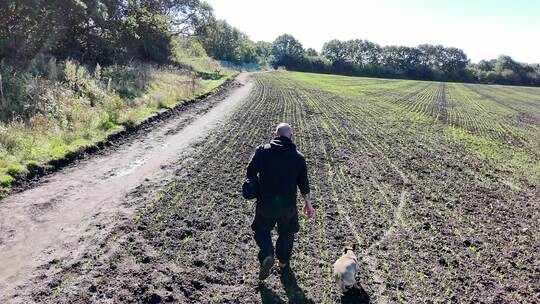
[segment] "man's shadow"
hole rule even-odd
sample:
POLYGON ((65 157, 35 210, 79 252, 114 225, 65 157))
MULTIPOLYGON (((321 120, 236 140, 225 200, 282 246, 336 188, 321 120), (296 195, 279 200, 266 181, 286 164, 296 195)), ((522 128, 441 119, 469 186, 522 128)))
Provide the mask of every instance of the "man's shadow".
MULTIPOLYGON (((283 271, 280 275, 280 280, 285 290, 287 298, 288 298, 288 303, 294 304, 316 304, 313 300, 308 298, 303 290, 299 287, 295 276, 291 269, 287 271, 283 271)), ((264 283, 260 282, 258 287, 261 297, 261 303, 266 304, 283 304, 287 302, 281 299, 279 295, 272 290, 267 287, 264 283)))
POLYGON ((296 277, 293 271, 289 269, 285 270, 281 273, 280 279, 290 303, 309 304, 315 304, 315 302, 307 297, 305 293, 298 285, 296 277))
POLYGON ((259 282, 258 288, 261 298, 261 303, 264 304, 285 304, 286 302, 281 299, 275 292, 267 287, 265 283, 261 282, 259 282))
MULTIPOLYGON (((303 290, 298 285, 295 274, 291 270, 282 272, 280 278, 288 299, 288 303, 295 304, 315 304, 315 302, 307 296, 303 290)), ((341 303, 370 304, 370 300, 369 296, 361 286, 347 291, 341 298, 341 303)), ((278 296, 275 292, 267 287, 264 283, 260 282, 258 287, 261 297, 261 303, 266 304, 283 304, 287 303, 278 296)))

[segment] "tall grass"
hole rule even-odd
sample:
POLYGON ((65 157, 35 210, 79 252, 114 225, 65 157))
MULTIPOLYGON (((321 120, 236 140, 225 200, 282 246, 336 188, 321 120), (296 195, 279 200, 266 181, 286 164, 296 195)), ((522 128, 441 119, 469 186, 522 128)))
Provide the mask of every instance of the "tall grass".
POLYGON ((224 77, 214 80, 201 79, 199 72, 208 73, 210 68, 222 75, 218 65, 203 54, 199 57, 195 57, 186 50, 176 65, 160 66, 142 63, 134 63, 127 66, 116 65, 104 67, 98 66, 86 66, 72 60, 60 62, 53 58, 38 57, 26 71, 22 72, 2 62, 0 68, 0 197, 8 191, 14 177, 25 174, 29 165, 42 164, 52 159, 62 158, 66 154, 104 139, 110 134, 137 125, 153 113, 176 105, 212 89, 224 81, 224 77), (188 66, 194 62, 198 66, 188 66), (18 171, 13 168, 23 168, 18 171))

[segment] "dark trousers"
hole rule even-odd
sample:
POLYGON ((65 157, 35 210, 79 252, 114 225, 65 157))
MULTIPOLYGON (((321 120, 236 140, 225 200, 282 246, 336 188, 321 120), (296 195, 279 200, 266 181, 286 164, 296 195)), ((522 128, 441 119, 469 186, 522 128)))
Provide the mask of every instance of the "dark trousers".
POLYGON ((254 238, 259 248, 258 258, 260 263, 268 256, 274 256, 274 248, 271 237, 271 232, 277 224, 278 236, 276 243, 275 255, 281 263, 288 263, 291 258, 295 233, 299 231, 298 212, 296 207, 291 208, 286 208, 269 212, 265 212, 262 208, 257 208, 255 218, 251 226, 254 232, 254 238))

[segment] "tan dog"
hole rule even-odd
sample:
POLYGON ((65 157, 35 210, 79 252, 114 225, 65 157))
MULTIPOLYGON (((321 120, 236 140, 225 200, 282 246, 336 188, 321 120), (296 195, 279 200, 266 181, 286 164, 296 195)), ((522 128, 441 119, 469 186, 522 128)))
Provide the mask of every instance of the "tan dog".
POLYGON ((358 269, 357 258, 354 253, 354 251, 356 248, 356 243, 351 246, 345 246, 343 249, 344 253, 334 264, 334 276, 338 285, 342 292, 346 292, 349 288, 353 287, 358 288, 358 285, 355 278, 358 269))

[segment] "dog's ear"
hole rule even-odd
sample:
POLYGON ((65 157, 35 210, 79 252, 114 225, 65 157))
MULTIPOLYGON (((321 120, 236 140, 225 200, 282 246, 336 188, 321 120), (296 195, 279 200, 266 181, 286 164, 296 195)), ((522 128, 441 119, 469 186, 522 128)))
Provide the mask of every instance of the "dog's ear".
POLYGON ((352 249, 350 246, 347 245, 343 247, 343 254, 347 254, 348 251, 352 249))
POLYGON ((355 251, 358 249, 358 246, 356 242, 355 242, 353 243, 352 244, 352 250, 355 251))

